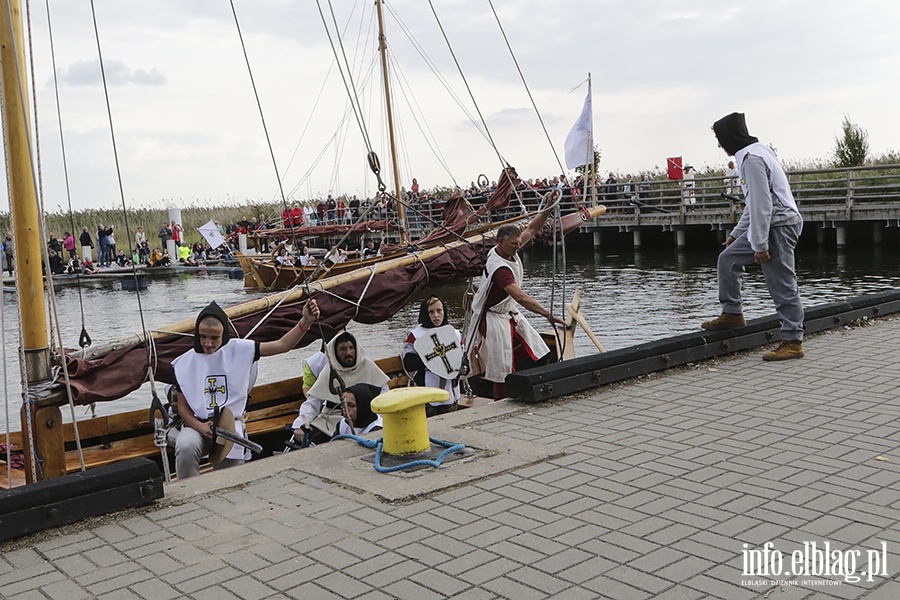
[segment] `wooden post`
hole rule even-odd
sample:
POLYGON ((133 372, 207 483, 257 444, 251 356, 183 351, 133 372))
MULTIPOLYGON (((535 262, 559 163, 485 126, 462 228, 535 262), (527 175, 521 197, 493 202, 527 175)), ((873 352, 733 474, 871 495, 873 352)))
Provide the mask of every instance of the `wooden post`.
MULTIPOLYGON (((36 454, 41 459, 37 469, 38 480, 50 479, 63 476, 67 474, 65 455, 62 418, 60 409, 55 405, 34 410, 32 419, 36 454)), ((34 456, 27 435, 23 435, 23 447, 26 458, 34 456)), ((29 409, 23 405, 22 412, 22 432, 26 431, 26 420, 25 411, 29 409)), ((30 467, 26 467, 26 481, 31 484, 30 467)))
MULTIPOLYGON (((23 34, 21 1, 17 0, 4 0, 0 6, 0 66, 2 70, 2 114, 5 136, 5 145, 15 248, 15 270, 18 283, 19 303, 27 382, 42 382, 50 379, 50 362, 42 269, 43 240, 40 235, 40 221, 32 160, 29 98, 23 34)), ((58 420, 58 426, 40 434, 48 434, 58 438, 48 442, 47 448, 62 449, 62 427, 58 420)), ((55 464, 65 458, 38 455, 45 464, 55 464)), ((30 482, 32 452, 27 452, 26 459, 30 482)), ((58 476, 55 469, 44 469, 44 477, 58 476)), ((35 421, 37 416, 32 405, 24 404, 23 411, 33 411, 35 421)), ((23 412, 23 431, 27 431, 27 419, 23 412)), ((36 439, 40 431, 34 430, 36 439)))

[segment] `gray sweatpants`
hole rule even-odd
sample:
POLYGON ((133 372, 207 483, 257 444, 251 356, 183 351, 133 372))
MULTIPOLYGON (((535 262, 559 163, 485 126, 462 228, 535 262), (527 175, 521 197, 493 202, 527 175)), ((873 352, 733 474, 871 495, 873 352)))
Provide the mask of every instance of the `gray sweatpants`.
MULTIPOLYGON (((175 462, 177 479, 181 480, 198 475, 200 471, 199 466, 201 458, 208 453, 210 444, 200 433, 184 424, 180 430, 172 426, 167 433, 167 443, 175 448, 175 462)), ((240 465, 244 463, 243 459, 226 459, 213 466, 214 470, 240 465)))
MULTIPOLYGON (((802 230, 802 223, 791 225, 771 227, 768 240, 769 252, 772 260, 761 265, 766 285, 782 323, 781 336, 784 341, 802 341, 804 313, 800 298, 794 267, 794 250, 802 230)), ((743 312, 741 296, 741 283, 744 267, 754 263, 754 252, 751 247, 746 232, 739 237, 718 256, 718 291, 723 313, 739 314, 743 312)))

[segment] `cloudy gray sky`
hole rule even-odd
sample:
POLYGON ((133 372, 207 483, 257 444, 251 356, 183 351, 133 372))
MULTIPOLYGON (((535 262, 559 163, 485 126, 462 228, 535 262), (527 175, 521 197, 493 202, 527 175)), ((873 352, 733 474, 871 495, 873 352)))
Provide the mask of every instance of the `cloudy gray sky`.
MULTIPOLYGON (((492 0, 541 116, 539 120, 486 0, 433 0, 433 6, 478 106, 474 107, 427 0, 392 0, 386 9, 387 33, 395 69, 393 85, 402 148, 399 162, 404 186, 415 176, 423 187, 465 185, 483 173, 493 179, 500 171, 499 153, 526 178, 558 174, 565 136, 582 108, 588 71, 593 77, 594 135, 602 153, 601 171, 625 174, 665 166, 665 157, 679 155, 697 167, 725 162, 709 128, 713 120, 735 110, 745 112, 751 133, 773 145, 788 162, 827 158, 845 115, 868 131, 873 153, 900 149, 900 120, 895 115, 898 95, 900 2, 763 0, 753 3, 689 0, 673 3, 641 1, 492 0), (471 121, 481 111, 497 150, 471 121)), ((230 6, 226 0, 96 0, 97 20, 126 203, 131 206, 232 202, 278 199, 278 185, 230 6)), ((330 193, 371 194, 377 183, 365 164, 366 148, 349 104, 316 3, 284 0, 234 0, 285 193, 296 199, 330 193)), ((62 127, 74 208, 119 206, 120 198, 89 2, 50 1, 62 127)), ((388 169, 371 0, 345 0, 333 5, 372 146, 388 169)), ((42 167, 47 210, 67 206, 46 12, 42 3, 32 3, 42 167)))

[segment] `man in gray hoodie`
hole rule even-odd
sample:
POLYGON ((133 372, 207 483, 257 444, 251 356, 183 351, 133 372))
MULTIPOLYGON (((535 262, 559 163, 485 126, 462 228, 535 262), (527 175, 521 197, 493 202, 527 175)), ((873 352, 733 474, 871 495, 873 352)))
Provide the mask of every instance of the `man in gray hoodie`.
POLYGON ((730 329, 745 326, 741 297, 741 278, 745 266, 755 263, 761 266, 767 287, 781 321, 781 344, 762 358, 767 361, 788 360, 805 356, 802 345, 804 312, 800 299, 794 267, 794 250, 802 231, 803 221, 792 194, 787 177, 774 152, 748 133, 743 113, 732 113, 715 122, 713 128, 719 144, 728 155, 735 157, 747 205, 737 224, 724 243, 725 248, 718 257, 718 289, 723 312, 720 316, 701 325, 703 329, 714 330, 730 329))

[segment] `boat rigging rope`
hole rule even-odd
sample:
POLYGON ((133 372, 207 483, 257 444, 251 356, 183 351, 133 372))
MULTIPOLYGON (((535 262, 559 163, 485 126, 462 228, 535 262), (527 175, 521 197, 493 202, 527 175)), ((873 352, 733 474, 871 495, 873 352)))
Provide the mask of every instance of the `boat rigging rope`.
POLYGON ((474 96, 473 92, 450 43, 441 21, 438 16, 432 0, 428 0, 428 2, 451 56, 463 82, 480 120, 484 131, 501 165, 504 166, 508 163, 502 156, 492 136, 479 106, 474 96))
POLYGON ((8 483, 7 490, 12 488, 11 440, 10 429, 10 410, 9 401, 8 378, 6 358, 6 336, 5 313, 5 293, 0 289, 0 355, 2 355, 3 363, 2 374, 3 372, 3 383, 5 414, 6 459, 8 483))
MULTIPOLYGON (((49 42, 56 104, 57 122, 59 128, 61 155, 71 234, 74 242, 77 231, 75 225, 72 204, 70 183, 68 173, 65 139, 60 106, 58 75, 55 52, 55 46, 49 4, 49 0, 45 0, 45 11, 46 9, 49 42)), ((80 282, 80 269, 75 271, 81 323, 81 333, 79 339, 79 346, 84 349, 91 344, 91 339, 87 332, 83 298, 80 282)), ((37 118, 35 121, 36 139, 39 139, 37 135, 37 118)), ((31 37, 30 16, 29 19, 29 38, 31 37)), ((32 79, 34 79, 33 59, 32 61, 32 79)), ((33 80, 32 85, 37 89, 33 80)), ((37 114, 36 105, 35 106, 35 114, 37 114)))
POLYGON ((553 144, 552 140, 529 87, 514 52, 513 51, 508 38, 495 8, 492 0, 487 0, 490 6, 501 33, 525 88, 534 108, 539 121, 547 138, 548 142, 560 168, 560 173, 565 172, 565 169, 553 144))
MULTIPOLYGON (((59 349, 63 348, 55 301, 55 291, 49 265, 49 250, 42 240, 46 237, 43 216, 43 206, 42 197, 38 197, 37 192, 42 189, 34 169, 30 169, 30 173, 40 216, 37 222, 39 242, 44 269, 47 274, 48 293, 52 316, 56 323, 59 345, 59 349)), ((31 394, 25 364, 25 345, 21 326, 19 333, 20 343, 20 353, 23 401, 25 405, 26 422, 31 453, 34 458, 31 469, 33 481, 37 481, 36 465, 40 462, 34 442, 33 419, 31 394)), ((27 129, 28 117, 26 110, 25 94, 22 84, 21 66, 18 60, 14 60, 19 100, 22 109, 21 118, 27 129)), ((70 386, 66 385, 66 390, 73 421, 73 426, 79 458, 83 468, 83 457, 74 410, 74 401, 70 386)), ((18 57, 11 7, 7 5, 10 38, 12 42, 13 55, 18 57)), ((32 140, 29 134, 26 138, 26 146, 31 164, 36 164, 35 149, 32 145, 32 140)), ((33 68, 33 50, 29 28, 29 53, 32 58, 31 64, 33 68)), ((63 368, 68 384, 68 374, 62 357, 63 368)), ((34 110, 37 115, 36 95, 34 101, 34 110)), ((20 291, 18 278, 16 278, 17 291, 20 291)), ((7 180, 10 181, 7 162, 7 180)), ((11 204, 11 215, 14 210, 11 204)), ((48 338, 53 341, 52 335, 48 338)))
POLYGON ((349 98, 352 109, 362 136, 368 154, 373 153, 373 149, 360 106, 359 95, 352 77, 349 64, 340 34, 335 14, 330 0, 328 0, 328 4, 335 30, 334 36, 338 38, 338 46, 342 49, 339 57, 332 33, 328 25, 320 0, 315 1, 333 53, 337 62, 337 66, 349 98))
MULTIPOLYGON (((235 6, 233 0, 229 0, 236 28, 247 69, 260 117, 264 133, 266 139, 282 202, 284 211, 289 211, 289 209, 283 187, 282 178, 279 171, 265 117, 246 47, 243 37, 235 6)), ((296 236, 293 223, 291 221, 291 235, 293 246, 298 247, 296 236)))
MULTIPOLYGON (((117 146, 107 80, 98 27, 94 0, 91 0, 91 12, 106 107, 121 205, 128 243, 131 244, 132 236, 128 216, 117 146)), ((143 311, 139 279, 136 265, 132 263, 132 276, 134 280, 137 305, 140 317, 140 321, 146 347, 148 370, 147 377, 151 384, 151 392, 155 397, 155 346, 150 340, 152 336, 147 327, 143 311)))
MULTIPOLYGON (((60 368, 64 376, 67 401, 73 426, 75 442, 81 470, 85 470, 84 459, 75 411, 75 406, 68 369, 66 367, 66 359, 56 300, 55 287, 49 261, 49 248, 42 244, 43 263, 47 281, 47 291, 50 307, 50 334, 51 349, 59 348, 60 368)), ((37 169, 37 197, 40 209, 39 232, 41 240, 45 239, 45 232, 43 192, 41 173, 41 157, 38 130, 38 119, 35 117, 35 150, 37 169)), ((33 98, 34 115, 38 114, 30 15, 30 2, 26 2, 28 33, 29 56, 31 65, 32 85, 34 89, 33 98)), ((87 335, 84 322, 83 304, 80 287, 78 291, 82 315, 82 339, 87 335)), ((72 215, 68 181, 66 172, 66 182, 70 219, 72 215)), ((56 82, 55 61, 54 56, 54 79, 56 82)), ((57 109, 59 109, 59 100, 57 87, 57 109)), ((49 6, 47 6, 48 22, 49 27, 49 6)), ((62 136, 62 124, 60 119, 60 131, 62 136)), ((53 382, 58 378, 58 374, 52 380, 53 382)), ((65 155, 63 151, 63 159, 65 164, 65 155)), ((74 240, 74 220, 73 222, 73 235, 74 240)))
MULTIPOLYGON (((560 168, 560 172, 566 172, 553 143, 542 116, 516 57, 492 0, 487 0, 504 40, 530 100, 555 158, 560 168)), ((563 314, 565 314, 566 282, 566 258, 565 235, 561 236, 562 265, 563 273, 562 294, 563 314)), ((557 245, 556 240, 556 231, 554 228, 554 275, 553 288, 555 291, 557 245)), ((557 207, 556 216, 560 218, 560 212, 557 207)), ((551 297, 551 313, 553 310, 553 301, 551 297)))
POLYGON ((243 338, 249 338, 273 313, 278 307, 300 287, 299 285, 294 285, 288 292, 284 294, 274 307, 271 308, 247 333, 243 338))

